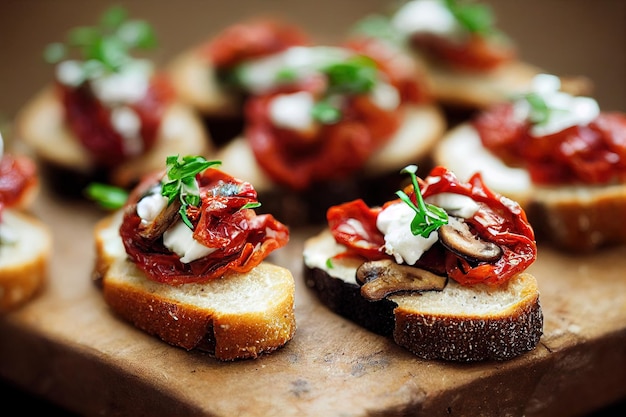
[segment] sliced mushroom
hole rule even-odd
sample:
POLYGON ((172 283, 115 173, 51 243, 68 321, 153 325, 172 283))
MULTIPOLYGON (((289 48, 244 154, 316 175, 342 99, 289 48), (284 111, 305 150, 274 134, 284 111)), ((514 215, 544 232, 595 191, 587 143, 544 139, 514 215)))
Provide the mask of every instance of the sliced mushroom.
POLYGON ((445 286, 447 282, 447 277, 437 275, 423 269, 407 265, 401 265, 391 260, 381 260, 377 261, 371 261, 363 263, 357 270, 356 275, 357 282, 361 285, 361 292, 362 296, 369 300, 375 301, 380 300, 393 293, 399 292, 410 291, 442 290, 445 286))
POLYGON ((466 222, 458 219, 456 217, 450 216, 446 225, 440 227, 439 232, 439 239, 442 244, 451 251, 469 261, 475 262, 477 261, 492 262, 498 259, 502 256, 502 249, 495 243, 486 241, 475 235, 471 232, 466 222))
POLYGON ((176 220, 181 204, 180 200, 176 199, 158 214, 153 221, 145 225, 140 225, 138 233, 143 238, 150 240, 155 239, 164 234, 164 233, 176 220))

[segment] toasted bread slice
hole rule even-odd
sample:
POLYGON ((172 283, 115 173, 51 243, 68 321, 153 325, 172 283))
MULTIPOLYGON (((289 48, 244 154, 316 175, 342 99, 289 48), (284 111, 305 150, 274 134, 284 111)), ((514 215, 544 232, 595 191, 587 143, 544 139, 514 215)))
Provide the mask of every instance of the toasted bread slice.
MULTIPOLYGON (((63 108, 55 93, 54 88, 49 86, 38 93, 17 115, 15 125, 16 137, 24 142, 41 162, 59 170, 68 171, 84 177, 87 183, 96 175, 96 169, 89 154, 70 130, 64 121, 63 108)), ((177 101, 169 107, 160 126, 155 146, 147 153, 122 163, 106 174, 106 180, 117 186, 130 187, 143 175, 161 168, 167 156, 175 154, 192 154, 205 155, 212 151, 211 143, 200 119, 192 109, 177 101)))
POLYGON ((626 243, 626 184, 592 185, 543 186, 532 183, 529 173, 525 169, 518 167, 509 167, 483 146, 477 131, 468 122, 449 131, 436 146, 433 152, 433 162, 447 167, 463 180, 467 180, 474 172, 482 172, 484 181, 490 189, 517 202, 523 207, 534 230, 538 241, 548 242, 558 248, 572 252, 586 252, 605 246, 626 243))
POLYGON ((28 214, 11 209, 7 209, 2 212, 2 221, 0 225, 4 233, 11 234, 10 242, 0 242, 0 312, 5 312, 15 309, 34 297, 43 286, 46 280, 48 265, 52 249, 52 237, 49 228, 39 220, 28 214))
POLYGON ((360 295, 360 287, 356 281, 356 270, 362 261, 356 258, 342 258, 333 260, 331 268, 326 261, 345 249, 336 242, 328 229, 304 242, 304 271, 307 285, 315 291, 322 302, 335 312, 378 334, 392 337, 395 342, 422 358, 464 362, 490 360, 507 360, 534 349, 543 333, 543 318, 536 279, 530 273, 521 273, 503 285, 497 286, 480 285, 463 286, 450 279, 443 291, 429 291, 393 294, 379 301, 369 301, 360 295))
POLYGON ((143 331, 156 336, 168 343, 188 350, 195 349, 206 351, 223 361, 258 357, 261 353, 269 353, 284 346, 295 335, 296 325, 294 311, 295 282, 292 275, 287 269, 265 262, 246 274, 230 273, 219 279, 205 283, 195 283, 173 286, 149 280, 127 257, 118 230, 122 217, 119 211, 99 221, 95 229, 96 252, 95 275, 101 282, 104 299, 114 312, 143 331))

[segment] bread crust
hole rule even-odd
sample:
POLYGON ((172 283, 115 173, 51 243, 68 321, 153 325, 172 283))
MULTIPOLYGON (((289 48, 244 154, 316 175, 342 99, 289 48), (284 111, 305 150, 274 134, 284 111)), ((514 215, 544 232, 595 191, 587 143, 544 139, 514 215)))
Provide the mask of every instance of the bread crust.
POLYGON ((435 147, 432 157, 435 163, 450 168, 461 180, 467 180, 472 173, 479 171, 483 172, 483 178, 490 189, 519 203, 525 211, 530 223, 535 231, 537 242, 545 242, 567 252, 580 253, 590 252, 599 248, 626 243, 626 184, 590 185, 544 186, 533 184, 527 171, 522 168, 506 168, 489 171, 482 154, 491 159, 498 159, 483 147, 477 132, 469 123, 464 123, 448 132, 435 147), (466 158, 470 153, 473 158, 466 158))
POLYGON ((175 102, 169 106, 160 125, 155 144, 149 152, 120 164, 109 172, 102 172, 95 167, 87 150, 83 148, 79 141, 64 122, 64 113, 62 105, 55 93, 54 87, 50 85, 45 87, 30 100, 20 111, 16 117, 15 124, 16 136, 30 148, 41 163, 46 165, 48 171, 67 171, 86 178, 84 182, 90 182, 94 177, 107 176, 103 180, 122 187, 131 187, 142 175, 161 168, 166 157, 173 154, 190 154, 207 155, 213 150, 211 142, 198 115, 189 107, 179 102, 175 102))
POLYGON ((31 215, 10 209, 2 211, 2 227, 8 227, 18 236, 15 244, 2 244, 0 251, 0 313, 4 313, 17 308, 36 296, 46 282, 48 264, 52 250, 52 237, 49 228, 39 220, 31 215))
POLYGON ((99 278, 105 301, 117 315, 147 333, 158 337, 165 342, 188 350, 195 349, 205 351, 224 361, 255 358, 262 354, 272 352, 284 346, 295 335, 296 323, 294 311, 295 283, 291 274, 287 269, 264 262, 245 275, 230 273, 216 280, 201 284, 184 284, 180 286, 173 286, 149 280, 127 257, 117 230, 122 217, 119 211, 99 221, 95 229, 96 259, 93 276, 99 278))
MULTIPOLYGON (((544 72, 541 68, 519 60, 510 61, 489 71, 466 71, 449 68, 428 60, 414 53, 416 58, 427 70, 429 84, 434 97, 446 107, 473 109, 484 109, 494 104, 505 101, 518 94, 527 92, 530 87, 533 78, 538 74, 544 72)), ((593 82, 584 76, 560 76, 563 91, 578 95, 590 94, 593 89, 593 82)))
POLYGON ((307 286, 315 291, 320 301, 333 311, 378 334, 390 337, 397 343, 421 358, 463 362, 470 362, 490 360, 508 360, 534 349, 538 343, 543 332, 543 316, 536 279, 530 273, 521 273, 506 284, 492 287, 485 285, 465 287, 450 280, 444 291, 431 291, 392 295, 380 301, 368 301, 360 295, 360 287, 354 279, 359 261, 354 264, 336 265, 332 268, 323 267, 319 257, 329 257, 341 250, 336 244, 328 229, 305 241, 304 256, 304 275, 307 286), (511 300, 506 305, 496 304, 483 304, 477 308, 469 307, 465 310, 442 309, 441 305, 446 306, 445 291, 455 291, 475 303, 487 303, 490 298, 505 295, 511 300))

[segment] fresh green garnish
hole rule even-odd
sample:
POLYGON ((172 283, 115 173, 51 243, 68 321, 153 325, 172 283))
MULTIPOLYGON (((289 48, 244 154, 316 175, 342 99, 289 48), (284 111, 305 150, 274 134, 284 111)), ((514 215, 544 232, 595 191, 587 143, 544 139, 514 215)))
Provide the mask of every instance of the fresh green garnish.
POLYGON ((361 55, 355 55, 343 61, 334 63, 322 68, 322 72, 328 77, 328 94, 361 94, 370 92, 374 87, 377 81, 378 74, 378 70, 375 63, 371 58, 361 55))
POLYGON ((85 192, 86 196, 97 203, 103 208, 110 210, 115 210, 124 206, 128 198, 128 192, 123 188, 101 183, 91 183, 86 187, 85 192))
POLYGON ((221 165, 221 161, 207 161, 204 157, 198 156, 187 156, 183 157, 175 156, 169 156, 166 160, 166 175, 162 181, 162 189, 161 194, 168 198, 168 205, 177 199, 182 203, 179 212, 184 223, 192 230, 193 226, 187 215, 187 210, 188 206, 199 206, 201 202, 199 187, 195 176, 211 166, 221 165))
POLYGON ((405 192, 401 190, 396 192, 400 199, 410 206, 416 213, 414 218, 411 223, 411 233, 416 236, 419 235, 426 238, 434 231, 440 227, 448 223, 448 216, 445 210, 439 207, 430 204, 426 204, 423 200, 416 175, 417 169, 417 165, 409 165, 402 170, 401 173, 408 173, 411 177, 412 182, 417 202, 417 206, 405 192))
POLYGON ((341 119, 341 110, 327 101, 323 100, 318 102, 314 104, 312 111, 312 115, 314 119, 323 124, 333 124, 337 122, 341 119))
POLYGON ((331 258, 327 258, 325 264, 328 269, 330 269, 334 268, 333 259, 331 258))
POLYGON ((487 5, 468 2, 461 2, 457 0, 445 0, 445 5, 455 17, 460 24, 472 33, 484 34, 489 34, 494 32, 494 17, 491 8, 487 5))
POLYGON ((83 65, 96 65, 102 69, 109 71, 117 71, 131 60, 130 51, 135 48, 142 49, 149 49, 156 46, 156 38, 151 26, 145 20, 129 20, 125 9, 119 6, 113 6, 103 14, 98 25, 91 27, 77 27, 68 32, 67 43, 54 43, 47 46, 44 52, 44 57, 48 63, 56 64, 67 57, 70 49, 75 48, 80 52, 83 65))
POLYGON ((529 118, 531 122, 536 125, 545 124, 549 120, 550 116, 551 110, 545 101, 539 94, 535 93, 529 93, 523 98, 530 104, 530 111, 529 118))
POLYGON ((341 119, 342 115, 341 109, 332 104, 330 99, 336 95, 343 95, 364 94, 372 91, 378 80, 378 70, 375 63, 371 58, 360 55, 355 55, 343 61, 336 62, 321 68, 321 72, 328 78, 328 85, 326 96, 321 100, 315 103, 312 110, 312 117, 317 121, 323 124, 333 124, 337 122, 341 119))

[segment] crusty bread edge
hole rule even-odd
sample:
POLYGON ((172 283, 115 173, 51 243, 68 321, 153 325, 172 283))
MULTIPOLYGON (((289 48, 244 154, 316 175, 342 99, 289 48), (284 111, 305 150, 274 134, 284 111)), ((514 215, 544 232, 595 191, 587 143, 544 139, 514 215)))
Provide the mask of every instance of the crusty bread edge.
MULTIPOLYGON (((174 300, 160 294, 158 290, 150 292, 141 287, 130 285, 115 278, 115 274, 133 274, 143 280, 148 280, 126 257, 126 253, 120 252, 121 240, 113 245, 105 240, 121 221, 121 212, 118 211, 99 221, 94 228, 96 254, 94 268, 94 278, 99 281, 105 301, 116 314, 148 334, 155 335, 165 342, 189 350, 195 349, 204 351, 223 361, 256 358, 260 355, 270 353, 282 347, 292 339, 296 330, 296 320, 294 311, 295 297, 295 282, 290 272, 285 268, 265 262, 261 266, 266 273, 270 273, 289 285, 281 299, 276 301, 270 311, 251 312, 243 314, 230 314, 200 308, 174 300)), ((166 286, 166 284, 156 284, 156 286, 166 286)))
POLYGON ((26 262, 18 264, 10 263, 0 268, 0 314, 16 309, 35 297, 41 290, 46 282, 49 262, 52 250, 52 235, 48 226, 32 215, 10 209, 2 212, 3 220, 9 222, 18 227, 25 222, 36 231, 38 240, 36 245, 27 244, 25 249, 31 249, 38 246, 38 250, 30 255, 26 262))

